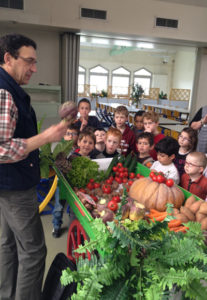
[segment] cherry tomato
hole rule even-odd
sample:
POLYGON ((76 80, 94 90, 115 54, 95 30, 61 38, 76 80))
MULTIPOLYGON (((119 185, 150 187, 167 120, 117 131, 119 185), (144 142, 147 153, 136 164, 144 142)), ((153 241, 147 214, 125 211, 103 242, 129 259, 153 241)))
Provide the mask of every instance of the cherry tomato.
POLYGON ((154 172, 150 172, 150 173, 149 175, 152 180, 153 176, 155 176, 155 173, 154 172))
POLYGON ((128 172, 126 170, 124 173, 124 177, 128 177, 128 172))
POLYGON ((87 184, 87 188, 90 190, 91 190, 95 187, 94 186, 92 182, 90 182, 87 184))
POLYGON ((92 199, 96 202, 98 202, 98 198, 96 196, 92 195, 90 195, 92 199))
POLYGON ((131 180, 130 181, 129 179, 128 184, 130 187, 133 183, 133 181, 131 180))
POLYGON ((117 195, 118 196, 114 196, 112 197, 112 201, 118 202, 117 203, 121 201, 120 197, 117 195))
POLYGON ((107 184, 111 184, 112 183, 110 179, 107 179, 106 182, 107 184))
POLYGON ((120 178, 124 178, 125 177, 124 174, 125 176, 124 172, 120 172, 119 176, 120 178))
POLYGON ((117 172, 118 168, 115 166, 112 168, 114 172, 117 172))
POLYGON ((115 181, 117 181, 120 185, 122 183, 122 179, 119 177, 115 177, 115 181))
POLYGON ((166 182, 165 182, 168 187, 172 187, 174 184, 174 180, 172 179, 167 179, 166 182))
POLYGON ((155 180, 159 183, 164 183, 165 181, 165 177, 163 175, 159 174, 157 176, 157 180, 155 180))
POLYGON ((102 188, 103 193, 110 194, 111 193, 111 189, 110 185, 106 184, 104 184, 102 188))
POLYGON ((140 179, 140 176, 142 175, 138 174, 136 176, 137 179, 140 179))
POLYGON ((94 183, 94 179, 90 179, 89 182, 94 183))
POLYGON ((155 181, 156 183, 157 179, 157 175, 153 174, 155 175, 151 177, 153 181, 155 181))
POLYGON ((120 167, 119 170, 120 173, 124 172, 124 170, 125 172, 124 167, 120 167))
POLYGON ((108 178, 112 183, 114 179, 114 178, 115 177, 111 176, 108 178))
POLYGON ((136 174, 135 176, 135 173, 131 172, 129 175, 130 180, 131 179, 135 178, 136 174))
POLYGON ((115 177, 119 177, 119 174, 121 173, 117 172, 115 173, 115 177))
POLYGON ((122 183, 127 183, 128 181, 128 180, 125 176, 122 181, 124 182, 122 183))
POLYGON ((122 163, 118 163, 117 166, 117 167, 121 168, 119 167, 123 167, 122 163))
POLYGON ((94 189, 95 189, 100 187, 100 183, 94 182, 94 189))
POLYGON ((115 211, 118 209, 118 205, 116 201, 114 201, 112 200, 108 202, 107 206, 110 210, 115 211))

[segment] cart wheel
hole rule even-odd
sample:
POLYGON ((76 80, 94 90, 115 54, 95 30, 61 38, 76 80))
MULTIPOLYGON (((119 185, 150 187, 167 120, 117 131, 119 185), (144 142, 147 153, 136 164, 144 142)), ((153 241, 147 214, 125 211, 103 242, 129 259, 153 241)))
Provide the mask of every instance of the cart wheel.
MULTIPOLYGON (((69 228, 67 242, 67 256, 72 262, 76 263, 76 261, 81 255, 84 259, 85 257, 85 253, 82 253, 82 254, 74 252, 78 247, 80 245, 82 245, 85 240, 88 240, 88 238, 82 226, 78 220, 76 218, 71 224, 69 228)), ((91 257, 91 256, 89 252, 87 250, 87 256, 90 261, 91 257)))

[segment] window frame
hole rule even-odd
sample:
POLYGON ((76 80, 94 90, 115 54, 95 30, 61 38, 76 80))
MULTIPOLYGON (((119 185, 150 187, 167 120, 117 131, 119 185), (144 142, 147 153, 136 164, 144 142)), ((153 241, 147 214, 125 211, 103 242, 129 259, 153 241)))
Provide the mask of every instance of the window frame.
MULTIPOLYGON (((91 90, 91 75, 101 76, 103 77, 107 77, 106 90, 106 92, 108 92, 109 78, 109 70, 101 65, 99 64, 91 68, 89 68, 89 78, 90 94, 94 93, 91 90), (93 69, 97 67, 100 67, 107 71, 107 73, 91 72, 92 68, 93 69)), ((98 91, 97 89, 96 93, 100 92, 102 91, 98 91)))
MULTIPOLYGON (((84 75, 83 92, 79 92, 78 90, 78 95, 80 96, 84 96, 86 94, 86 68, 81 65, 78 66, 82 68, 85 70, 85 71, 78 71, 78 78, 80 74, 81 75, 84 75)), ((79 83, 78 86, 79 88, 79 83)))
MULTIPOLYGON (((135 78, 139 78, 150 79, 149 89, 150 91, 150 89, 152 86, 152 79, 153 73, 147 69, 143 67, 142 68, 138 68, 140 69, 134 71, 133 76, 133 84, 135 84, 135 78), (144 70, 150 73, 152 75, 135 75, 136 71, 137 72, 143 70, 144 70)), ((148 93, 148 94, 143 93, 146 95, 149 95, 149 91, 148 93)))
POLYGON ((122 66, 120 66, 116 68, 111 71, 111 89, 112 97, 114 98, 115 96, 120 97, 130 97, 130 90, 129 86, 130 88, 131 75, 131 71, 130 71, 126 68, 122 66), (128 78, 129 79, 128 86, 128 93, 126 94, 116 94, 118 93, 114 94, 113 91, 113 79, 114 75, 116 77, 124 78, 128 78), (128 72, 130 73, 128 75, 124 74, 113 74, 113 72, 119 69, 122 68, 128 72))

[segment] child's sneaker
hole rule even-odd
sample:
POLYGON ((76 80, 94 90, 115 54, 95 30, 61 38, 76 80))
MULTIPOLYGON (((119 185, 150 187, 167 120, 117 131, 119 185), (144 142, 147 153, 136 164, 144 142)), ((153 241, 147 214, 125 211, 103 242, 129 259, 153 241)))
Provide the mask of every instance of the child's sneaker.
POLYGON ((55 229, 54 227, 52 231, 52 235, 55 239, 56 238, 60 237, 61 233, 61 229, 59 228, 55 229))

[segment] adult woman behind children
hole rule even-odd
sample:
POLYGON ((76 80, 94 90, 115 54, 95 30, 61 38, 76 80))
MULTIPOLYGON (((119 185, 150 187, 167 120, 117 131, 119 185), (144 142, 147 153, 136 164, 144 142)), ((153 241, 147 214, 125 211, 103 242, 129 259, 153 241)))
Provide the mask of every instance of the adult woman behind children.
POLYGON ((207 105, 198 110, 198 111, 190 123, 191 128, 195 129, 193 130, 198 130, 198 138, 197 151, 205 153, 207 153, 207 105))

